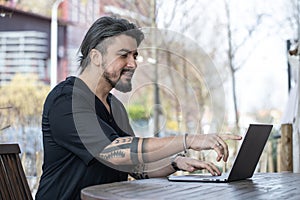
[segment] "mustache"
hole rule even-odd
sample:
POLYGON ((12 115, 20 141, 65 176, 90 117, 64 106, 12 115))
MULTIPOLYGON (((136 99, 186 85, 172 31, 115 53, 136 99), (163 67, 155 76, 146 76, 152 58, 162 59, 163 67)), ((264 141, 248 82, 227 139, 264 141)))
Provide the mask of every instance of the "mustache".
POLYGON ((129 72, 134 73, 135 71, 135 69, 127 68, 123 68, 125 69, 122 69, 121 73, 124 73, 129 72))

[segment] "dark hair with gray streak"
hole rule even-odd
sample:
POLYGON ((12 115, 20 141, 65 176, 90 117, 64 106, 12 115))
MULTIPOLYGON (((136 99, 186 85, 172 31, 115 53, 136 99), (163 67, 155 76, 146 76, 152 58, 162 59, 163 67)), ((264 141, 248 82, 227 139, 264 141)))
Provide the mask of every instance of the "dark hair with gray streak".
POLYGON ((86 34, 81 44, 79 51, 81 52, 81 56, 79 58, 80 65, 81 69, 80 73, 82 73, 90 62, 89 53, 92 49, 96 48, 103 54, 105 55, 107 46, 105 42, 102 44, 103 41, 108 38, 122 34, 124 34, 133 37, 137 42, 138 46, 144 38, 144 35, 140 29, 134 24, 125 19, 105 16, 106 17, 102 17, 95 21, 86 34), (101 44, 101 47, 98 46, 101 44))

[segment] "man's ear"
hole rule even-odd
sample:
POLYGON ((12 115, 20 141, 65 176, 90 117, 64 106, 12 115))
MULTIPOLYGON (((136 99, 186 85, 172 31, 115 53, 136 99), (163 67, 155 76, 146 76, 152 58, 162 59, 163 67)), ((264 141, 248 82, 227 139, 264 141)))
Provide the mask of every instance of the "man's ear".
POLYGON ((93 63, 93 65, 100 66, 101 64, 102 59, 102 55, 98 50, 94 49, 93 48, 90 52, 89 56, 90 56, 91 63, 93 63))

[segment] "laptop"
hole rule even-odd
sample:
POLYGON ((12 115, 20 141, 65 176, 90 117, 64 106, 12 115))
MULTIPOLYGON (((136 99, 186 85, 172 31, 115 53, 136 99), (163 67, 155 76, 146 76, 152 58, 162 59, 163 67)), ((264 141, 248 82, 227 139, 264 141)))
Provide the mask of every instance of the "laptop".
POLYGON ((168 176, 168 180, 171 181, 196 182, 229 182, 241 180, 246 179, 252 177, 256 167, 264 148, 269 136, 272 129, 273 125, 265 124, 250 124, 248 129, 244 137, 238 153, 236 157, 232 167, 229 173, 225 173, 219 176, 207 175, 201 174, 179 175, 181 176, 172 175, 168 176))

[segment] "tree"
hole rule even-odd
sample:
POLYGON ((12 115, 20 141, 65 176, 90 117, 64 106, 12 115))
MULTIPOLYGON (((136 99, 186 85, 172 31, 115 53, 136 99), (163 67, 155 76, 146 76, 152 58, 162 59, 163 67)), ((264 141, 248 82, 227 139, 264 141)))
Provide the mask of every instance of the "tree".
MULTIPOLYGON (((253 13, 255 20, 253 20, 252 24, 247 25, 244 29, 245 33, 243 37, 238 42, 235 36, 240 30, 241 32, 241 28, 236 28, 233 23, 233 19, 231 15, 232 14, 231 1, 229 0, 225 0, 225 10, 227 22, 226 26, 227 38, 227 52, 228 66, 230 70, 231 77, 232 91, 234 108, 235 122, 235 126, 238 133, 240 129, 239 118, 239 113, 238 104, 237 100, 236 73, 244 64, 247 60, 249 56, 245 57, 241 57, 240 52, 245 50, 245 47, 252 37, 255 32, 261 25, 264 14, 258 13, 253 13)), ((254 46, 252 52, 255 48, 255 44, 254 46)))
POLYGON ((18 74, 14 76, 11 82, 5 85, 0 88, 1 97, 0 102, 0 106, 4 107, 9 105, 11 108, 10 115, 6 117, 8 117, 11 125, 16 127, 33 126, 40 125, 41 119, 41 115, 44 101, 47 94, 50 88, 43 83, 39 81, 37 75, 24 75, 18 74))

